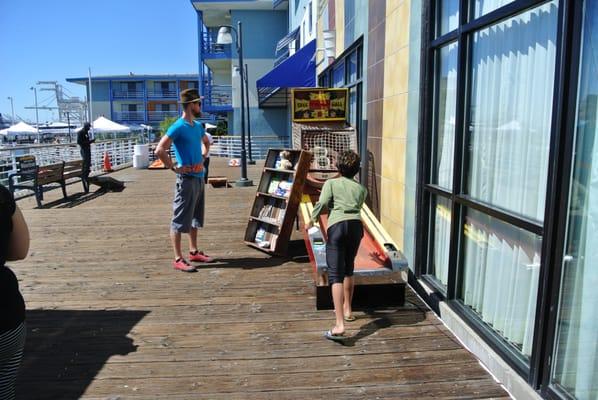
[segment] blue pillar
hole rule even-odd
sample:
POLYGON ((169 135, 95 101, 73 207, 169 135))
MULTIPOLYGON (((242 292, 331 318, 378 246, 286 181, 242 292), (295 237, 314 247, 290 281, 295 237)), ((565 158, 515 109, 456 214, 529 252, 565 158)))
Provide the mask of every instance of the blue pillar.
POLYGON ((113 104, 113 96, 112 83, 112 79, 110 79, 109 82, 109 93, 110 111, 110 118, 113 122, 115 119, 114 120, 113 104))
POLYGON ((144 79, 143 82, 143 99, 144 119, 144 124, 148 124, 149 123, 147 107, 147 79, 144 79))

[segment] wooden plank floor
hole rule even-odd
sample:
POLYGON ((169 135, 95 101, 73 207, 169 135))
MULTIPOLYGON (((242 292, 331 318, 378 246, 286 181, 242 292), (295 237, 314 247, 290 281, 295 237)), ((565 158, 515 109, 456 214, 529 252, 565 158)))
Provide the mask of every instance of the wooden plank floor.
MULTIPOLYGON (((18 383, 18 399, 272 399, 411 398, 508 398, 507 394, 409 290, 406 307, 357 312, 358 320, 347 327, 352 339, 344 346, 325 340, 321 334, 333 324, 332 311, 316 311, 310 266, 302 253, 300 237, 294 246, 295 256, 288 259, 271 258, 242 244, 246 220, 256 188, 207 189, 206 227, 200 234, 201 248, 220 260, 192 275, 172 270, 168 234, 174 176, 171 172, 125 169, 111 175, 127 183, 122 193, 96 193, 62 202, 57 189, 46 194, 47 208, 36 209, 32 197, 18 200, 31 229, 32 241, 29 258, 11 265, 19 278, 28 309, 28 337, 25 357, 18 383)), ((238 178, 239 169, 227 168, 222 160, 213 160, 212 174, 238 178)), ((250 175, 257 184, 260 165, 250 168, 250 175)), ((80 183, 68 185, 68 193, 81 192, 80 183)))

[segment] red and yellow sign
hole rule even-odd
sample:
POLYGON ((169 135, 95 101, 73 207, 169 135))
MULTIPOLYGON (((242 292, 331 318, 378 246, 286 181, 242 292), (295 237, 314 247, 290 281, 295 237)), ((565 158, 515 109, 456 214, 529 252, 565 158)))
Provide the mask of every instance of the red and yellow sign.
POLYGON ((292 92, 293 121, 298 122, 325 121, 345 121, 347 116, 347 104, 348 90, 345 88, 324 89, 319 88, 315 89, 293 89, 292 92))

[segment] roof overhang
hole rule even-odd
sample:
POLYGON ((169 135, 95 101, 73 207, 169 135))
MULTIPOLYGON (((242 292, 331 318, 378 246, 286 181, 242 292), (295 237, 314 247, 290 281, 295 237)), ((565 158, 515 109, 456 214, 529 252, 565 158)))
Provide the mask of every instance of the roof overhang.
POLYGON ((316 74, 315 63, 316 40, 312 40, 294 54, 276 66, 268 73, 256 81, 256 85, 258 90, 258 96, 259 106, 263 108, 268 107, 286 107, 288 99, 288 88, 301 87, 315 87, 316 83, 315 72, 316 74))
POLYGON ((231 10, 274 10, 273 0, 191 0, 191 4, 197 11, 216 10, 220 10, 224 9, 231 10))

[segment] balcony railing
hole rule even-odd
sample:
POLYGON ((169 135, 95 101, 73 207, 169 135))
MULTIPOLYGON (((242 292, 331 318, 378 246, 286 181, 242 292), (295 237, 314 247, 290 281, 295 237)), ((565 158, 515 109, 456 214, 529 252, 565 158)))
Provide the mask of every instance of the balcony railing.
POLYGON ((224 58, 231 58, 231 45, 221 45, 216 43, 216 40, 218 32, 218 28, 209 28, 202 32, 202 40, 201 49, 203 54, 209 56, 214 56, 224 58))
POLYGON ((114 116, 115 120, 120 121, 143 121, 145 120, 145 116, 143 111, 122 111, 120 112, 114 112, 114 116))
POLYGON ((149 90, 147 95, 149 96, 147 97, 158 98, 173 98, 173 99, 177 97, 177 93, 176 90, 149 90))
POLYGON ((161 121, 167 118, 171 117, 175 117, 179 116, 179 111, 174 110, 176 111, 152 111, 148 112, 148 117, 149 121, 161 121))
POLYGON ((130 99, 142 99, 143 97, 143 91, 139 91, 117 90, 113 90, 113 98, 130 99))
MULTIPOLYGON (((210 156, 215 157, 236 158, 240 157, 242 147, 241 138, 238 136, 214 136, 214 142, 210 148, 210 156)), ((261 160, 266 158, 267 153, 269 148, 288 148, 290 145, 290 139, 287 137, 263 136, 251 136, 251 143, 252 151, 251 158, 254 160, 261 160)), ((248 143, 246 143, 247 158, 249 157, 248 148, 248 143)))
POLYGON ((232 107, 232 85, 207 85, 204 92, 205 96, 204 102, 206 107, 232 107))

